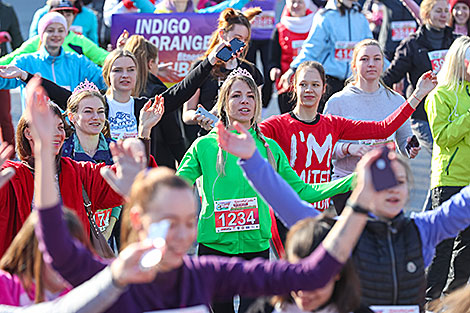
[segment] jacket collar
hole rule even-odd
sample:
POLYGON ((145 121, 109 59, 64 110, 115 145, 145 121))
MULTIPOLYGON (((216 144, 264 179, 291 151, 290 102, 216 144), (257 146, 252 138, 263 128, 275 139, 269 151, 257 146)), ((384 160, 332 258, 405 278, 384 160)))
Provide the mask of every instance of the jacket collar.
POLYGON ((49 53, 44 46, 43 44, 39 50, 39 56, 43 59, 47 60, 51 60, 55 59, 56 61, 63 58, 65 53, 62 47, 60 49, 59 55, 55 57, 50 55, 49 53))
MULTIPOLYGON (((431 50, 432 48, 430 44, 426 38, 426 33, 430 31, 423 25, 419 26, 419 27, 415 33, 416 39, 416 41, 421 42, 419 43, 428 49, 431 50)), ((444 38, 442 44, 442 49, 448 49, 448 48, 453 41, 454 37, 452 28, 447 26, 446 26, 444 30, 444 38)))
POLYGON ((367 230, 373 233, 380 234, 385 234, 387 229, 390 229, 393 234, 401 230, 409 220, 402 211, 397 216, 390 220, 386 220, 375 218, 377 219, 369 219, 366 225, 367 230))

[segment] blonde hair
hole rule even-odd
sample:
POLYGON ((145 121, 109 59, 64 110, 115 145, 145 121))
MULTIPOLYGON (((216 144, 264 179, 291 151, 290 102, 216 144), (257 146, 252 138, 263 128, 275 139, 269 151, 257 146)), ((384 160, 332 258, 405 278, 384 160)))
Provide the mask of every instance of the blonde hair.
MULTIPOLYGON (((261 118, 261 114, 262 102, 259 90, 255 82, 251 77, 241 75, 237 75, 228 78, 223 84, 220 90, 216 106, 221 122, 227 127, 229 124, 226 107, 228 103, 232 85, 238 80, 245 82, 253 93, 255 98, 255 107, 254 116, 251 121, 250 125, 255 131, 258 137, 264 144, 267 150, 268 160, 275 170, 277 168, 275 160, 269 145, 259 129, 258 124, 261 118)), ((226 152, 219 148, 217 159, 217 172, 224 177, 225 174, 226 152)))
MULTIPOLYGON (((385 59, 385 56, 383 51, 378 41, 374 39, 365 39, 356 44, 353 51, 353 54, 351 62, 351 68, 354 68, 356 66, 357 58, 359 53, 362 48, 370 46, 374 46, 378 48, 380 52, 382 59, 382 66, 379 70, 383 71, 383 63, 385 59)), ((357 81, 357 72, 353 70, 352 73, 352 77, 348 78, 346 83, 350 83, 355 84, 357 81)), ((381 77, 379 77, 379 83, 389 91, 393 93, 395 92, 391 89, 391 88, 386 85, 381 77)))
MULTIPOLYGON (((128 57, 132 59, 139 72, 138 63, 133 53, 127 50, 116 49, 109 53, 104 62, 102 69, 102 74, 104 81, 108 87, 108 89, 105 93, 109 95, 111 92, 111 88, 110 75, 112 66, 117 59, 121 57, 128 57)), ((134 94, 135 89, 135 85, 132 94, 134 94)), ((137 75, 138 77, 138 73, 137 71, 137 75)))
POLYGON ((420 5, 420 16, 423 23, 428 24, 430 16, 430 12, 434 6, 438 1, 444 1, 448 2, 445 0, 423 0, 420 5))
POLYGON ((133 96, 139 97, 141 93, 145 90, 147 84, 149 71, 148 64, 149 60, 155 60, 158 56, 158 48, 153 44, 142 36, 140 35, 132 35, 126 42, 124 49, 129 51, 133 53, 137 61, 138 72, 135 89, 133 91, 133 96))
POLYGON ((470 47, 470 37, 466 36, 461 36, 455 40, 449 49, 446 55, 444 63, 440 71, 437 76, 439 85, 444 86, 451 90, 457 90, 464 87, 461 83, 466 78, 467 68, 465 65, 465 58, 466 52, 470 47))

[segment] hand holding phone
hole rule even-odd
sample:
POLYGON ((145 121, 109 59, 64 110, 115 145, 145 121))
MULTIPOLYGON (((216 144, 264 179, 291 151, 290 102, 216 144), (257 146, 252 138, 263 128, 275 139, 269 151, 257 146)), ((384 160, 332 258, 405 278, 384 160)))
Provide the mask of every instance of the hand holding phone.
POLYGON ((419 143, 418 139, 417 139, 416 135, 413 135, 410 140, 407 144, 405 148, 408 155, 410 157, 411 148, 415 148, 420 146, 419 143))
POLYGON ((198 106, 197 111, 196 109, 196 114, 199 114, 203 116, 212 120, 211 127, 214 128, 216 123, 219 121, 218 117, 213 114, 209 112, 202 106, 198 106))
POLYGON ((226 46, 219 51, 216 55, 217 58, 225 62, 229 61, 232 57, 238 53, 245 45, 246 44, 237 38, 235 38, 230 41, 230 47, 226 46))
POLYGON ((163 252, 166 242, 166 237, 171 224, 169 220, 163 220, 157 223, 152 223, 149 228, 147 238, 152 244, 154 248, 143 255, 140 260, 140 266, 142 270, 150 269, 158 264, 161 260, 163 256, 163 252))
POLYGON ((390 151, 388 147, 384 146, 382 149, 382 152, 380 156, 371 166, 371 170, 372 180, 374 187, 376 191, 380 191, 391 188, 399 184, 391 167, 391 161, 388 156, 390 151))

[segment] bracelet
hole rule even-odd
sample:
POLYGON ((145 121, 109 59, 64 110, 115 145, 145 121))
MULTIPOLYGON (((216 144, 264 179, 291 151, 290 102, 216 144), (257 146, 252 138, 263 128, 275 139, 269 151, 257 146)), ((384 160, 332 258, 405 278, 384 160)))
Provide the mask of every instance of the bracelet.
POLYGON ((365 209, 358 204, 353 202, 348 199, 346 203, 346 206, 350 207, 355 213, 367 215, 367 216, 369 215, 369 211, 365 209))
POLYGON ((351 145, 351 143, 348 143, 346 149, 346 155, 350 155, 349 149, 351 145))
POLYGON ((145 140, 149 140, 152 138, 148 137, 148 138, 142 136, 138 136, 138 139, 145 140))
POLYGON ((421 101, 423 101, 418 98, 417 97, 413 92, 412 97, 414 97, 418 102, 419 104, 421 101))

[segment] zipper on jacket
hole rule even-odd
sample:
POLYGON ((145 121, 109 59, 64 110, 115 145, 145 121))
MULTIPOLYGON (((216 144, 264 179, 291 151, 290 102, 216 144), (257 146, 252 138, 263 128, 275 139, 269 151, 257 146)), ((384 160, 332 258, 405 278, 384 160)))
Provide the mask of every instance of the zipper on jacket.
POLYGON ((57 57, 53 57, 52 64, 51 64, 53 79, 54 83, 58 84, 57 83, 56 78, 54 65, 56 58, 57 57))
POLYGON ((445 170, 446 174, 449 175, 449 168, 453 160, 454 159, 457 152, 459 148, 458 146, 450 158, 445 170))
POLYGON ((388 225, 387 238, 391 259, 392 268, 393 290, 393 300, 391 304, 397 305, 398 293, 398 281, 396 265, 395 251, 394 251, 392 239, 392 234, 396 234, 397 230, 394 228, 392 228, 391 221, 387 223, 388 225))
MULTIPOLYGON (((348 20, 348 31, 349 39, 350 43, 352 41, 351 34, 351 27, 350 14, 350 10, 352 9, 349 9, 345 12, 347 12, 348 20)), ((350 62, 347 62, 346 67, 346 73, 345 71, 344 79, 347 79, 348 77, 348 71, 350 64, 350 62)))

